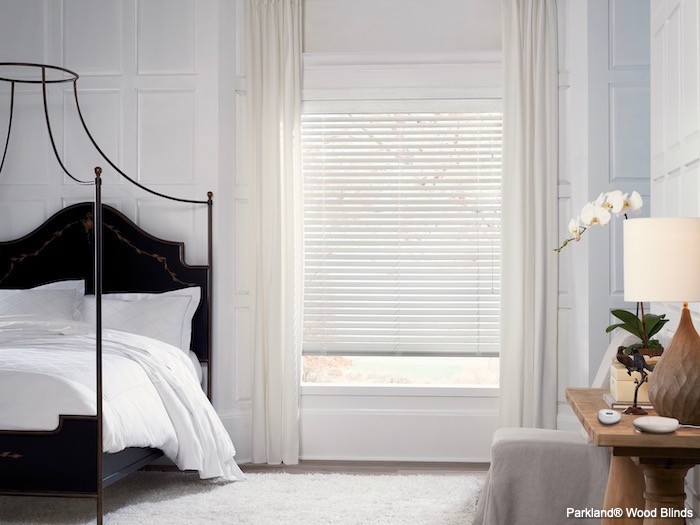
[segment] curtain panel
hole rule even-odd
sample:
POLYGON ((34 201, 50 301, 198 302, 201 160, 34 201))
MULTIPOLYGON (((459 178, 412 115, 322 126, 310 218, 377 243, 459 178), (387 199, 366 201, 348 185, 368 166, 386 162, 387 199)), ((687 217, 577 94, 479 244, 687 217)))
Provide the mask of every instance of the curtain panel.
POLYGON ((302 193, 299 152, 301 91, 301 0, 249 0, 247 6, 247 84, 248 112, 247 157, 251 183, 251 249, 254 259, 251 276, 254 311, 252 329, 253 348, 252 441, 252 458, 255 463, 297 464, 299 455, 299 395, 301 355, 302 275, 302 193))
POLYGON ((554 249, 557 245, 558 167, 558 92, 557 21, 555 0, 503 0, 504 103, 502 203, 502 229, 500 422, 504 426, 517 426, 555 428, 557 407, 557 330, 558 262, 554 249))

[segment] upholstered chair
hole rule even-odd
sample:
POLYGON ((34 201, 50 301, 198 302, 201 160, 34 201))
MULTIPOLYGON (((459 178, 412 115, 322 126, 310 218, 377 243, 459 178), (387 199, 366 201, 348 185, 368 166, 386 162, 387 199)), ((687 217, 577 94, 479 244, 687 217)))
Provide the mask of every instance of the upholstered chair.
MULTIPOLYGON (((478 504, 477 515, 473 525, 538 524, 546 525, 571 522, 566 513, 568 508, 581 509, 602 509, 610 464, 610 449, 592 444, 583 429, 579 432, 529 428, 501 428, 494 434, 491 465, 478 504)), ((625 332, 618 332, 614 337, 604 356, 593 384, 594 388, 608 386, 610 364, 620 345, 629 345, 639 340, 625 332)), ((601 523, 597 520, 576 519, 575 524, 601 523)))

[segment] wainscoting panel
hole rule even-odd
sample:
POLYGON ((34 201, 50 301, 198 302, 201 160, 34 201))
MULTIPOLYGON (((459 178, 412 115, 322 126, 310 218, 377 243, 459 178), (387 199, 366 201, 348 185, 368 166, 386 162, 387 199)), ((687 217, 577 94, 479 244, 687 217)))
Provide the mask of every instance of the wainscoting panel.
POLYGON ((119 0, 102 0, 98 2, 91 0, 71 0, 63 2, 62 22, 63 40, 63 62, 82 75, 120 75, 122 71, 122 26, 123 2, 119 0))
MULTIPOLYGON (((667 216, 700 217, 700 184, 698 178, 698 168, 700 161, 700 117, 699 113, 700 85, 698 81, 699 63, 698 0, 655 0, 652 9, 652 23, 649 37, 652 45, 651 69, 652 73, 651 94, 652 136, 651 143, 652 159, 651 181, 652 216, 660 217, 667 216)), ((688 522, 697 525, 700 521, 700 472, 697 467, 690 471, 686 479, 687 506, 693 510, 696 517, 688 522)), ((680 305, 676 303, 652 303, 652 310, 656 313, 666 313, 671 320, 659 334, 661 339, 667 343, 671 339, 679 321, 680 305)), ((691 311, 696 327, 700 326, 697 304, 691 304, 691 311)))
POLYGON ((138 26, 137 31, 137 70, 139 75, 158 75, 195 74, 195 23, 197 15, 194 0, 138 0, 137 13, 138 26))
POLYGON ((6 239, 16 238, 28 234, 40 225, 37 221, 38 216, 44 220, 48 218, 47 205, 45 199, 24 199, 16 201, 4 203, 0 208, 0 222, 3 226, 6 239))
POLYGON ((163 183, 188 184, 193 183, 195 159, 194 145, 195 141, 195 92, 188 90, 149 90, 138 92, 138 169, 139 181, 147 185, 163 183))
POLYGON ((610 84, 609 99, 610 112, 609 116, 610 136, 610 180, 616 184, 623 180, 648 183, 649 163, 649 158, 638 153, 649 151, 650 137, 650 126, 649 103, 650 91, 649 82, 641 84, 610 84))
POLYGON ((4 44, 0 46, 0 61, 19 61, 37 63, 44 62, 46 37, 45 28, 48 17, 48 0, 5 0, 3 7, 3 16, 0 16, 0 38, 4 44))
MULTIPOLYGON (((13 126, 5 164, 0 181, 0 185, 25 185, 48 184, 49 180, 48 169, 60 178, 58 165, 49 150, 50 146, 46 130, 41 92, 35 88, 17 88, 15 95, 13 126), (50 168, 47 163, 50 154, 50 168)), ((2 143, 4 147, 6 125, 9 114, 9 97, 3 97, 0 113, 2 143)), ((53 121, 53 127, 60 130, 60 122, 53 121)))
MULTIPOLYGON (((120 165, 122 157, 122 126, 121 89, 95 89, 79 91, 80 108, 89 129, 94 138, 106 155, 120 165)), ((83 180, 90 180, 94 174, 94 167, 105 165, 104 161, 97 151, 92 151, 90 143, 79 121, 73 89, 63 91, 63 108, 62 121, 63 149, 62 158, 74 176, 83 180)), ((105 166, 103 184, 123 184, 123 179, 105 166)), ((75 184, 64 174, 63 183, 69 185, 75 184)))
POLYGON ((402 387, 348 387, 344 392, 321 386, 302 386, 301 443, 301 459, 353 460, 358 461, 435 461, 480 462, 489 461, 492 435, 498 426, 498 406, 497 389, 476 389, 468 396, 451 394, 448 389, 441 395, 438 388, 426 388, 426 394, 414 393, 400 392, 402 387))
POLYGON ((611 70, 640 69, 649 69, 649 49, 646 37, 638 28, 643 27, 649 27, 649 18, 650 14, 648 9, 638 9, 638 0, 609 0, 608 4, 610 25, 609 38, 610 43, 609 50, 609 65, 611 70))

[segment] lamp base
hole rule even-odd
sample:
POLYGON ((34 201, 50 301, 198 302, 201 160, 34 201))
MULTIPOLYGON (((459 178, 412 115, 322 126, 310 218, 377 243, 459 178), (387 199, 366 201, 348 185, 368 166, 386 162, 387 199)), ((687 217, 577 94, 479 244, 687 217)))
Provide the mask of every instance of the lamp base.
POLYGON ((660 416, 676 418, 683 424, 700 425, 700 336, 695 329, 686 303, 682 311, 680 324, 670 344, 664 351, 649 380, 649 399, 660 416))
POLYGON ((627 408, 621 413, 625 414, 630 415, 644 415, 648 414, 648 412, 640 407, 631 406, 627 408))

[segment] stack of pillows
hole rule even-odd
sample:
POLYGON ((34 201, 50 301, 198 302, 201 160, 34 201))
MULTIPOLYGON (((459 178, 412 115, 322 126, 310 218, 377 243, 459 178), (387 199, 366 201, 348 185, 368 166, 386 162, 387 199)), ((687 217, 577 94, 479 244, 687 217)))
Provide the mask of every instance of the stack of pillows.
MULTIPOLYGON (((109 329, 113 329, 145 336, 164 342, 179 348, 186 353, 193 355, 190 351, 192 330, 192 319, 200 303, 201 293, 200 287, 190 287, 161 293, 121 293, 103 294, 102 299, 102 327, 109 329)), ((85 294, 85 284, 83 280, 67 280, 52 283, 25 290, 10 290, 0 289, 0 316, 24 316, 43 319, 80 321, 94 325, 96 320, 95 296, 85 294)))

